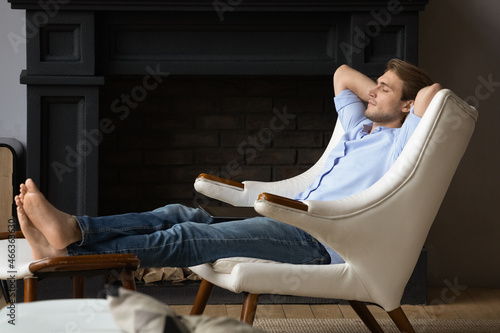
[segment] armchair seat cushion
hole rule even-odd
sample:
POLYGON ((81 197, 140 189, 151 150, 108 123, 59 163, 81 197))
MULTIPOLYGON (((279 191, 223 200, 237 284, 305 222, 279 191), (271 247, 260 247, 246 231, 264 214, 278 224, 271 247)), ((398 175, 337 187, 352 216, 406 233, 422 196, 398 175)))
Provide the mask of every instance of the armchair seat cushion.
POLYGON ((279 262, 268 260, 254 258, 244 257, 232 257, 220 259, 211 264, 213 270, 218 273, 225 274, 231 274, 235 266, 242 263, 255 263, 276 264, 280 264, 279 262))

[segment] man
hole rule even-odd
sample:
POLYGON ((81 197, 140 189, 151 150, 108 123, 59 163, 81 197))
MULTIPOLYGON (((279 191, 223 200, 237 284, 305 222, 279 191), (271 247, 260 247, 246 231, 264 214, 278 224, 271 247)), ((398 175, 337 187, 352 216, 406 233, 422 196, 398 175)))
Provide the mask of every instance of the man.
MULTIPOLYGON (((265 217, 258 217, 237 221, 216 223, 201 210, 178 205, 168 205, 150 212, 134 213, 104 217, 72 216, 58 210, 47 201, 29 178, 20 188, 20 193, 16 198, 17 210, 22 231, 30 244, 35 258, 74 255, 117 253, 135 253, 144 267, 185 267, 213 261, 224 257, 245 256, 298 264, 334 264, 344 261, 337 254, 300 229, 265 217)), ((375 82, 364 75, 345 65, 338 68, 333 78, 336 108, 346 133, 331 153, 322 172, 308 189, 296 196, 296 200, 333 200, 354 194, 367 188, 380 179, 395 161, 412 133, 433 97, 441 88, 439 84, 434 84, 426 74, 416 67, 400 60, 390 60, 386 72, 375 82)))

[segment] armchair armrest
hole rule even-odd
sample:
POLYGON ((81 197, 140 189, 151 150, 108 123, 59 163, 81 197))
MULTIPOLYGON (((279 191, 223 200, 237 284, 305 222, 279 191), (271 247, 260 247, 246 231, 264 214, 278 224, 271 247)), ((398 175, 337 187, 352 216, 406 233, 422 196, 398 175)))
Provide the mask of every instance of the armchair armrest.
MULTIPOLYGON (((338 235, 335 231, 332 235, 332 231, 338 227, 337 222, 332 220, 332 216, 327 216, 314 212, 311 206, 308 205, 312 202, 303 202, 267 193, 262 193, 259 197, 254 206, 255 210, 262 215, 285 223, 301 229, 307 232, 317 239, 330 246, 337 240, 337 236, 342 234, 345 230, 339 231, 338 235)), ((330 204, 331 202, 324 202, 323 204, 330 204)))
POLYGON ((199 181, 204 180, 223 184, 238 188, 243 190, 245 186, 244 185, 243 183, 215 176, 204 173, 203 173, 198 176, 196 180, 199 181))
POLYGON ((263 193, 258 196, 258 201, 265 201, 290 208, 304 211, 308 212, 308 206, 302 202, 288 198, 268 193, 263 193))
POLYGON ((239 207, 251 207, 257 195, 253 199, 249 198, 248 187, 243 183, 203 173, 196 178, 194 183, 194 187, 197 192, 207 196, 208 197, 239 207))
POLYGON ((39 274, 41 273, 54 272, 73 272, 98 270, 121 269, 126 269, 135 270, 139 267, 140 261, 134 254, 106 254, 104 255, 96 255, 74 256, 47 258, 38 260, 31 263, 29 267, 31 272, 39 274))

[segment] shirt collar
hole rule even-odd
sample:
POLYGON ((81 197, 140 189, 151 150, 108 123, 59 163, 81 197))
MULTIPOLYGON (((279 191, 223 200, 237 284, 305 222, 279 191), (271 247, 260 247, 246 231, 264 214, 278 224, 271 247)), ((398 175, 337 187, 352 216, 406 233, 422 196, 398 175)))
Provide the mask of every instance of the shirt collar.
POLYGON ((371 124, 363 124, 363 129, 361 131, 362 134, 366 134, 365 135, 370 133, 372 129, 373 125, 373 123, 371 124))
MULTIPOLYGON (((361 131, 361 134, 366 135, 371 133, 373 127, 373 123, 369 123, 371 124, 363 124, 363 127, 361 131)), ((390 128, 383 126, 377 126, 373 131, 373 133, 378 132, 384 130, 388 130, 397 129, 395 128, 390 128)))

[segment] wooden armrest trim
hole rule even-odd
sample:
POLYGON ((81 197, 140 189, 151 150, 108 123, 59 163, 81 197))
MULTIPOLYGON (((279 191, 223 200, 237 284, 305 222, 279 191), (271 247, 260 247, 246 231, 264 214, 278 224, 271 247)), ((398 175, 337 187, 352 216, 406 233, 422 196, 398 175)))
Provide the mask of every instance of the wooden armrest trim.
POLYGON ((308 206, 305 204, 299 201, 284 197, 268 193, 263 193, 259 195, 258 200, 266 201, 291 208, 304 211, 308 211, 308 206))
POLYGON ((39 260, 30 264, 30 271, 34 273, 53 272, 84 271, 96 270, 119 269, 127 268, 134 270, 139 267, 140 261, 134 254, 107 254, 105 255, 91 255, 73 256, 49 258, 39 260))
MULTIPOLYGON (((0 232, 0 240, 2 240, 9 239, 10 238, 12 234, 9 232, 0 232)), ((14 234, 15 238, 25 238, 22 232, 23 231, 16 231, 14 234)))
POLYGON ((236 187, 242 189, 244 189, 244 185, 243 183, 219 177, 202 173, 196 178, 199 179, 205 179, 217 182, 236 187))

